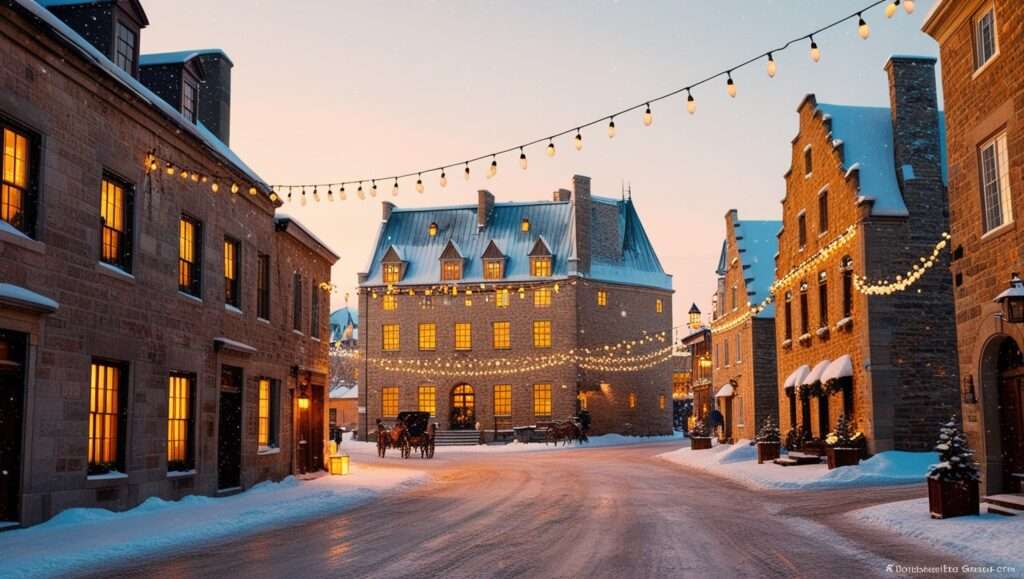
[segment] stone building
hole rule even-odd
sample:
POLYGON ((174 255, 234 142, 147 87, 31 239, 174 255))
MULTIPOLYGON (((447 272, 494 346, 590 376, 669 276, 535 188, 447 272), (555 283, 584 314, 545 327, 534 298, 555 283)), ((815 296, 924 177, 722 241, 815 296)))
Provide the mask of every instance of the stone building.
POLYGON ((953 282, 955 297, 964 428, 981 466, 984 493, 1019 492, 1024 468, 1024 362, 1020 353, 1024 340, 1024 324, 1014 322, 995 300, 1008 289, 1012 274, 1024 272, 1024 231, 1016 225, 1024 215, 1024 44, 1021 39, 1024 28, 1024 3, 1013 0, 943 0, 938 3, 923 27, 940 45, 946 114, 950 179, 949 186, 953 282))
POLYGON ((782 225, 780 221, 760 220, 740 220, 735 208, 725 215, 726 233, 716 273, 719 277, 712 328, 714 402, 725 418, 723 439, 754 439, 765 417, 772 416, 777 424, 778 401, 776 372, 774 307, 769 304, 754 315, 749 315, 751 306, 759 304, 769 296, 774 274, 774 261, 778 246, 777 235, 782 225))
MULTIPOLYGON (((214 495, 322 466, 325 429, 322 416, 327 367, 326 293, 320 288, 337 257, 296 222, 274 214, 279 202, 269 187, 199 120, 228 110, 204 111, 204 92, 227 93, 227 75, 214 85, 199 83, 199 110, 171 105, 139 81, 139 32, 149 22, 137 0, 80 2, 15 0, 0 4, 0 126, 4 141, 0 198, 0 509, 0 523, 36 524, 69 507, 130 508, 152 495, 172 500, 193 493, 214 495)), ((176 67, 197 66, 203 58, 228 66, 222 52, 176 58, 176 67)), ((212 123, 226 140, 228 119, 225 114, 212 123)))
POLYGON ((945 256, 933 256, 947 229, 943 121, 936 101, 934 59, 902 56, 887 60, 890 108, 821 104, 810 94, 799 105, 799 133, 792 141, 792 164, 787 174, 774 289, 780 413, 783 433, 798 424, 816 440, 832 431, 840 414, 848 415, 865 436, 870 451, 931 449, 939 426, 957 407, 958 371, 950 356, 955 347, 951 278, 945 256))
POLYGON ((360 274, 359 323, 364 364, 360 386, 361 437, 372 436, 377 419, 392 420, 399 411, 422 410, 433 414, 443 429, 478 429, 488 437, 509 433, 513 427, 566 419, 583 407, 592 414, 592 431, 658 435, 671 432, 671 371, 667 363, 672 347, 671 277, 663 271, 631 200, 591 196, 589 177, 574 176, 572 190, 558 189, 552 201, 496 203, 491 193, 480 190, 477 204, 427 209, 401 209, 384 202, 383 222, 365 274, 360 274))
MULTIPOLYGON (((689 377, 688 391, 692 401, 692 412, 693 420, 705 420, 707 414, 714 406, 712 386, 713 367, 712 352, 712 334, 710 328, 698 323, 689 325, 691 332, 680 340, 681 347, 689 354, 691 369, 689 377)), ((696 308, 695 303, 691 312, 696 308)), ((697 311, 698 317, 701 312, 697 311)))

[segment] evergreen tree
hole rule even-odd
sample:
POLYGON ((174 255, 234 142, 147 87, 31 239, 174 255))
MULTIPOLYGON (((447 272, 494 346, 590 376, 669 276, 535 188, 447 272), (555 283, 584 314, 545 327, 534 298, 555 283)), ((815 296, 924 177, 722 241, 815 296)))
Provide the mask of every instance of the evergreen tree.
POLYGON ((770 415, 765 418, 765 419, 759 432, 758 433, 756 438, 757 442, 769 442, 776 443, 780 441, 781 435, 779 428, 774 422, 770 415))
POLYGON ((835 430, 826 437, 826 443, 832 447, 845 448, 853 448, 856 444, 854 440, 855 433, 848 419, 845 415, 840 415, 835 430))
POLYGON ((938 480, 955 481, 975 481, 979 480, 977 464, 973 462, 973 452, 969 447, 965 436, 959 427, 956 415, 940 429, 938 443, 934 449, 940 453, 940 463, 932 467, 929 476, 938 480))
POLYGON ((710 431, 708 427, 703 420, 698 420, 695 424, 690 434, 691 439, 695 437, 701 438, 705 438, 710 436, 710 431))

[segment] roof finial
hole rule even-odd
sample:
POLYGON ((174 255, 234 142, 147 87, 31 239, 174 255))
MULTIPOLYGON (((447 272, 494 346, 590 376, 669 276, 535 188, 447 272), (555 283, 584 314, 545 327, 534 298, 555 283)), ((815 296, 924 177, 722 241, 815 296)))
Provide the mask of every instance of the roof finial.
POLYGON ((625 181, 623 178, 620 183, 620 195, 622 200, 625 200, 625 181))
POLYGON ((631 182, 627 183, 627 196, 630 201, 631 199, 631 182))

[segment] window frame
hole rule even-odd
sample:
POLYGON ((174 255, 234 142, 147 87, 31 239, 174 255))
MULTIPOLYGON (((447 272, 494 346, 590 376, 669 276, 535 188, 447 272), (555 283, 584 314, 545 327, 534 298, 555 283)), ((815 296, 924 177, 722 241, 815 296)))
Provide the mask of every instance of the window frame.
POLYGON ((844 319, 852 318, 853 308, 853 259, 849 256, 844 256, 840 262, 840 269, 842 276, 842 288, 843 294, 842 311, 844 319))
POLYGON ((389 285, 399 283, 401 280, 402 268, 402 264, 397 262, 384 262, 382 265, 382 282, 389 285))
POLYGON ((512 416, 512 388, 511 384, 497 384, 493 386, 493 411, 495 417, 508 417, 512 416))
POLYGON ((417 393, 417 409, 421 412, 429 412, 432 417, 436 417, 437 408, 436 385, 432 384, 422 384, 418 386, 417 393), (424 401, 428 399, 425 395, 425 391, 429 391, 429 409, 425 409, 424 405, 424 401))
POLYGON ((385 386, 381 388, 381 418, 397 418, 399 410, 400 392, 398 386, 385 386), (388 411, 393 407, 394 411, 392 414, 388 411))
POLYGON ((242 303, 241 298, 241 271, 242 249, 241 243, 238 239, 225 235, 223 248, 224 252, 224 298, 225 304, 241 310, 242 303))
POLYGON ((195 468, 195 429, 196 373, 173 371, 168 374, 168 401, 167 468, 167 472, 180 471, 187 471, 195 468), (180 458, 176 454, 172 457, 172 430, 184 438, 173 440, 180 443, 182 448, 180 458), (183 381, 188 390, 181 405, 182 396, 175 396, 175 380, 183 381), (175 410, 176 398, 178 407, 179 415, 174 414, 175 410), (183 409, 185 415, 183 419, 179 414, 183 409), (181 468, 171 468, 176 465, 181 468))
POLYGON ((398 309, 397 296, 394 294, 389 293, 385 293, 382 297, 382 311, 395 311, 398 309))
POLYGON ((123 70, 133 77, 137 75, 137 69, 138 31, 132 27, 126 25, 122 20, 118 19, 115 23, 114 54, 114 62, 117 67, 123 70), (130 36, 130 43, 124 41, 125 39, 123 32, 130 36), (122 49, 128 46, 128 51, 127 55, 122 49))
POLYGON ((418 323, 417 331, 418 341, 418 350, 422 352, 427 352, 436 351, 437 347, 437 336, 436 323, 430 322, 418 323))
POLYGON ((504 278, 504 260, 502 259, 489 258, 483 260, 484 269, 483 274, 484 280, 499 280, 504 278))
POLYGON ((810 177, 813 173, 813 157, 812 146, 809 144, 804 147, 803 151, 804 171, 804 177, 806 178, 810 177))
POLYGON ((637 395, 635 391, 628 392, 627 401, 628 409, 633 410, 637 409, 638 405, 638 399, 637 395))
POLYGON ((401 339, 400 325, 396 323, 382 324, 381 335, 381 348, 383 352, 395 352, 400 351, 401 339))
POLYGON ((535 383, 533 386, 533 413, 535 417, 549 417, 553 415, 552 387, 552 383, 535 383))
POLYGON ((203 233, 203 223, 197 218, 183 212, 180 217, 179 222, 179 292, 201 299, 202 294, 203 233), (185 246, 183 237, 185 224, 189 226, 192 232, 191 259, 182 256, 182 250, 185 246), (188 281, 186 285, 184 277, 187 272, 188 281))
POLYGON ((784 304, 784 340, 792 340, 793 336, 792 311, 792 291, 788 291, 785 293, 784 304))
POLYGON ((598 289, 596 296, 596 303, 598 307, 607 307, 607 291, 604 289, 598 289))
POLYGON ((463 279, 463 264, 461 259, 441 259, 441 281, 458 281, 463 279))
POLYGON ((127 273, 132 273, 132 259, 134 224, 134 199, 135 187, 126 180, 108 171, 104 171, 101 180, 100 207, 100 253, 99 260, 108 265, 118 268, 127 273), (121 195, 120 214, 121 224, 121 229, 109 226, 104 212, 109 206, 108 187, 119 188, 121 195), (107 256, 107 231, 112 232, 118 242, 114 255, 107 256))
POLYGON ((453 327, 454 345, 454 350, 459 351, 472 351, 472 322, 455 322, 453 327))
POLYGON ((995 7, 994 3, 989 2, 972 17, 971 30, 972 57, 973 71, 972 79, 976 76, 1000 55, 999 46, 998 31, 995 7), (987 16, 991 16, 990 27, 992 44, 990 53, 987 58, 981 60, 984 39, 980 27, 987 16))
POLYGON ((530 256, 530 273, 531 277, 551 277, 553 270, 553 260, 552 256, 530 256))
POLYGON ((800 304, 801 326, 801 336, 806 335, 810 333, 808 292, 809 288, 807 283, 805 281, 801 283, 800 290, 800 304))
POLYGON ((510 307, 511 299, 510 289, 505 288, 495 290, 495 303, 497 308, 506 308, 510 307))
POLYGON ((129 366, 127 362, 101 358, 92 358, 90 366, 90 382, 88 408, 89 435, 87 441, 87 475, 92 476, 115 471, 127 473, 126 462, 128 401, 130 397, 129 366), (112 371, 117 377, 117 383, 113 391, 116 395, 115 411, 96 412, 96 408, 106 401, 96 399, 98 368, 112 371), (112 448, 100 448, 101 441, 110 437, 102 434, 108 434, 111 426, 115 428, 112 448), (98 417, 114 416, 113 421, 107 423, 102 432, 97 431, 98 417), (101 457, 94 457, 94 453, 101 453, 101 457), (96 460, 103 457, 108 460, 96 460))
POLYGON ((280 382, 271 378, 263 376, 257 379, 257 394, 258 398, 257 413, 257 445, 258 451, 266 451, 280 447, 280 382), (266 396, 264 396, 264 386, 266 386, 266 396))
POLYGON ((534 320, 532 326, 532 341, 534 349, 550 349, 553 345, 553 326, 551 320, 534 320))
POLYGON ((257 254, 257 261, 258 268, 257 275, 257 318, 267 321, 270 321, 271 309, 270 282, 271 274, 270 269, 271 263, 269 254, 257 254))
POLYGON ((551 288, 535 288, 533 294, 534 308, 548 308, 552 306, 553 298, 553 293, 551 288))
POLYGON ((321 298, 319 284, 313 279, 311 284, 310 321, 310 337, 319 340, 321 337, 321 328, 322 324, 321 315, 321 298))
POLYGON ((301 334, 303 326, 302 320, 303 304, 302 294, 303 288, 302 275, 298 272, 293 272, 292 303, 293 308, 292 315, 293 319, 292 330, 301 334))
POLYGON ((183 71, 182 76, 181 99, 181 115, 194 124, 198 122, 199 89, 199 83, 193 79, 191 75, 183 71))
POLYGON ((36 239, 39 198, 39 169, 41 161, 41 139, 38 134, 11 120, 6 117, 0 116, 0 166, 0 219, 32 239, 36 239), (6 141, 8 132, 12 133, 14 137, 24 139, 28 158, 20 160, 27 163, 25 174, 25 182, 22 186, 17 183, 17 179, 9 180, 4 169, 6 162, 6 141), (2 206, 4 195, 2 190, 17 189, 20 199, 20 224, 11 219, 2 217, 4 211, 2 206))
POLYGON ((511 322, 506 320, 498 320, 491 323, 492 329, 492 347, 496 350, 511 350, 511 322))
POLYGON ((829 207, 828 190, 824 189, 818 193, 818 235, 820 236, 826 234, 829 230, 829 207))
POLYGON ((800 251, 804 250, 807 244, 806 212, 802 210, 797 216, 798 247, 800 251))
POLYGON ((664 313, 664 302, 662 298, 656 298, 655 303, 655 313, 659 314, 664 313))
POLYGON ((1014 222, 1013 216, 1012 193, 1010 185, 1008 141, 1006 128, 1002 128, 978 146, 978 175, 981 200, 982 231, 983 235, 989 233, 1014 222), (986 151, 991 151, 992 171, 992 180, 988 179, 986 175, 986 151), (993 224, 990 219, 996 215, 990 215, 992 207, 990 201, 997 204, 999 223, 993 224), (989 186, 993 186, 995 190, 995 197, 990 196, 989 186))

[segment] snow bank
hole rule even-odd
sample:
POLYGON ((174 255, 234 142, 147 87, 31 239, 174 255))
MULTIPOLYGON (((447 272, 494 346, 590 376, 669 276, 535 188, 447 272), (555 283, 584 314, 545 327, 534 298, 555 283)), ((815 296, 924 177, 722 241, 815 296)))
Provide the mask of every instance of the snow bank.
POLYGON ((968 565, 1006 565, 1015 567, 1017 571, 1024 571, 1024 552, 1021 548, 1024 535, 1024 517, 1010 517, 985 513, 977 517, 971 516, 940 520, 930 518, 927 498, 922 498, 883 504, 854 511, 845 515, 863 524, 918 541, 959 556, 968 565))
POLYGON ((132 510, 116 513, 104 509, 80 508, 65 510, 47 522, 34 527, 0 534, 0 577, 59 576, 102 563, 149 555, 171 548, 187 548, 225 537, 233 538, 314 517, 338 513, 358 506, 387 491, 420 483, 428 476, 420 471, 396 468, 378 468, 355 464, 351 477, 323 476, 310 480, 299 480, 291 476, 277 483, 263 482, 243 493, 227 497, 188 496, 178 501, 167 501, 153 497, 132 510))
POLYGON ((751 488, 786 490, 815 489, 922 483, 930 467, 938 461, 937 453, 921 453, 898 451, 883 452, 855 466, 838 468, 830 471, 825 464, 784 467, 770 463, 758 465, 756 461, 756 448, 750 445, 748 440, 741 440, 732 445, 716 445, 712 449, 693 451, 689 447, 658 455, 664 460, 734 480, 751 488))
MULTIPOLYGON (((467 446, 449 446, 437 447, 436 451, 438 455, 480 453, 531 452, 617 446, 673 441, 681 441, 685 438, 679 431, 670 435, 642 437, 638 436, 628 436, 617 434, 609 434, 589 437, 589 442, 581 445, 575 443, 554 445, 541 443, 528 443, 513 442, 506 444, 490 444, 467 446)), ((352 440, 350 434, 346 433, 341 449, 353 455, 376 455, 376 443, 352 440)))

